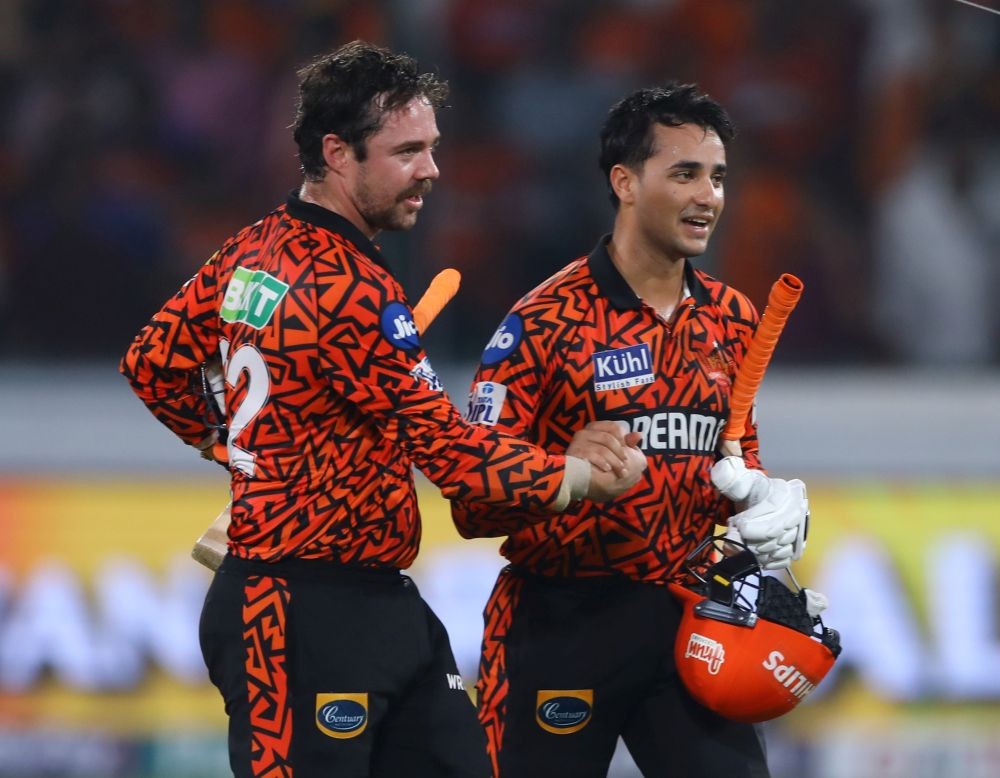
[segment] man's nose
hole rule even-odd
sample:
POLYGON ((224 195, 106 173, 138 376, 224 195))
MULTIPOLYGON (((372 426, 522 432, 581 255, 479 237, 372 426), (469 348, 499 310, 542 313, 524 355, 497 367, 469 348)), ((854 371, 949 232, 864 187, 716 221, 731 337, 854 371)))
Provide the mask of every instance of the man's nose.
POLYGON ((428 150, 423 154, 420 166, 417 171, 417 178, 421 180, 436 180, 439 176, 439 170, 434 160, 432 152, 428 150))

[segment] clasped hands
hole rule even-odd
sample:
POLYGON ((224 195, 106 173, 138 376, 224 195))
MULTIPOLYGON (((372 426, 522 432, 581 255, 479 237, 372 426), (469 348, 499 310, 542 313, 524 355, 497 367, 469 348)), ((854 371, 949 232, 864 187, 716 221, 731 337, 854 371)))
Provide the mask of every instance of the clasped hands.
POLYGON ((623 494, 637 484, 647 467, 646 456, 638 446, 642 436, 638 433, 625 431, 623 425, 609 420, 592 421, 575 433, 566 451, 567 457, 575 457, 590 463, 590 481, 585 497, 597 501, 607 501, 623 494))

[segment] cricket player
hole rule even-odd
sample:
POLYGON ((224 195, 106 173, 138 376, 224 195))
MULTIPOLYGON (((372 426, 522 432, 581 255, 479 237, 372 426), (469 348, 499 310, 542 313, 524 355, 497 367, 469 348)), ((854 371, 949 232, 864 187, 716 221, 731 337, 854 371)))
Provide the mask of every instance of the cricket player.
POLYGON ((723 211, 728 145, 735 131, 723 107, 692 85, 671 85, 634 91, 612 108, 602 128, 600 161, 615 211, 613 232, 600 239, 591 253, 572 262, 517 302, 486 348, 472 386, 467 417, 487 429, 532 439, 544 448, 567 438, 580 423, 608 419, 639 438, 650 464, 638 487, 603 505, 584 498, 539 523, 521 509, 461 497, 453 502, 453 518, 464 537, 507 536, 501 551, 510 563, 500 574, 486 608, 478 693, 479 717, 486 731, 494 777, 604 778, 620 735, 646 778, 748 778, 768 775, 762 738, 752 725, 730 722, 695 703, 682 687, 672 661, 681 609, 666 587, 688 553, 736 508, 713 484, 713 476, 746 510, 732 517, 763 567, 781 568, 801 551, 807 507, 803 488, 761 473, 755 422, 749 420, 740 440, 744 457, 718 460, 719 438, 728 417, 730 390, 759 318, 748 297, 694 267, 690 259, 705 252, 723 211))
POLYGON ((355 41, 302 69, 294 133, 305 181, 281 206, 228 240, 136 337, 120 367, 149 410, 184 441, 208 452, 224 431, 233 492, 227 552, 208 591, 199 628, 203 656, 229 716, 229 749, 232 771, 241 778, 252 776, 476 776, 489 775, 484 737, 458 672, 445 629, 401 570, 417 555, 421 528, 411 467, 416 466, 449 497, 514 507, 541 520, 584 496, 601 501, 619 495, 639 481, 646 458, 614 424, 584 426, 551 453, 498 432, 466 423, 447 399, 421 344, 407 298, 372 240, 379 231, 412 228, 438 174, 433 155, 439 139, 435 113, 446 95, 446 84, 418 71, 413 59, 355 41), (202 391, 202 367, 218 364, 225 389, 215 398, 202 391))

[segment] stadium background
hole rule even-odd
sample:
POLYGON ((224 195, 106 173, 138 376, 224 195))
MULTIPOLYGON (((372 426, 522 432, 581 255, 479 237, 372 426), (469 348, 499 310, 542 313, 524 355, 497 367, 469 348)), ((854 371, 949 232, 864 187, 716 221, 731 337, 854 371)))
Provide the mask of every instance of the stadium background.
MULTIPOLYGON (((836 671, 805 706, 769 726, 774 778, 976 778, 1000 774, 1000 646, 996 579, 1000 537, 1000 315, 994 302, 1000 234, 1000 16, 951 0, 618 0, 401 0, 390 2, 239 0, 5 0, 0 15, 0 776, 169 777, 226 775, 221 703, 204 678, 194 630, 208 575, 187 557, 191 542, 226 500, 225 474, 195 458, 152 420, 115 374, 117 359, 145 319, 234 230, 273 207, 299 179, 289 135, 297 65, 356 36, 408 51, 452 81, 452 95, 442 115, 441 177, 414 232, 379 239, 414 296, 441 266, 460 267, 465 284, 427 338, 428 352, 460 406, 479 350, 517 295, 590 247, 612 219, 596 163, 596 130, 611 101, 636 86, 673 78, 696 80, 730 109, 742 131, 731 149, 727 212, 703 266, 762 301, 779 272, 796 272, 807 284, 760 397, 763 455, 775 474, 807 478, 815 526, 799 577, 832 597, 829 623, 844 632, 845 654, 836 671)), ((424 487, 425 543, 413 577, 447 622, 465 675, 473 674, 481 609, 499 560, 493 541, 459 542, 436 490, 424 487)), ((623 753, 612 775, 636 775, 623 753)))

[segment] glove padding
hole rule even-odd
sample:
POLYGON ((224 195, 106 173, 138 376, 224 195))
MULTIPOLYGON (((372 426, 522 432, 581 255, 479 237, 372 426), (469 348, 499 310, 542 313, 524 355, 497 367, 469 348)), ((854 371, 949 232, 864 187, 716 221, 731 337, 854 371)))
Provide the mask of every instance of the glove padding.
POLYGON ((793 562, 801 558, 806 542, 809 514, 805 484, 799 479, 789 480, 768 478, 769 488, 765 497, 745 510, 732 516, 729 520, 730 527, 735 527, 746 546, 753 552, 762 569, 775 570, 786 568, 793 562))

